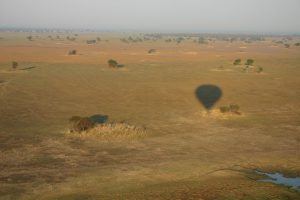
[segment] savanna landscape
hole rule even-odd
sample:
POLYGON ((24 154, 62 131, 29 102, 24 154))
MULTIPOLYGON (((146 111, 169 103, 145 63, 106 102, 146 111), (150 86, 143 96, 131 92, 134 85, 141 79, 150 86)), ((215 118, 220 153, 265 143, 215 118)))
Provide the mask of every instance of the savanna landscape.
POLYGON ((255 171, 282 173, 285 177, 300 177, 300 78, 300 36, 212 34, 161 34, 77 31, 31 31, 1 30, 0 35, 0 175, 0 199, 134 199, 201 199, 205 200, 254 199, 300 199, 299 189, 262 181, 264 176, 255 171), (208 100, 197 93, 197 88, 208 85, 218 88, 218 96, 208 100), (206 106, 206 100, 212 104, 206 106))

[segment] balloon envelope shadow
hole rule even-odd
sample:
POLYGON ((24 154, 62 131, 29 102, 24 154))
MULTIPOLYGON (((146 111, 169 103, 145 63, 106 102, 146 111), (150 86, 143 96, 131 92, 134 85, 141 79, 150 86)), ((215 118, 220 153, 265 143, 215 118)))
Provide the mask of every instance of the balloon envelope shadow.
POLYGON ((222 95, 222 91, 219 87, 214 85, 206 84, 207 85, 202 85, 197 88, 195 92, 195 94, 198 99, 202 104, 205 108, 205 109, 209 111, 221 97, 222 95))

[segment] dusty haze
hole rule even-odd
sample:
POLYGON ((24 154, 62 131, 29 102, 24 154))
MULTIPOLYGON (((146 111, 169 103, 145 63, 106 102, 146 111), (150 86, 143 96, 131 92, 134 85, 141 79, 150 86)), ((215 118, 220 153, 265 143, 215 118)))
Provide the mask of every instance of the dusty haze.
POLYGON ((239 32, 278 33, 300 33, 300 15, 300 0, 190 0, 84 0, 0 0, 0 27, 5 28, 17 27, 40 28, 82 28, 106 30, 144 30, 169 31, 239 32))

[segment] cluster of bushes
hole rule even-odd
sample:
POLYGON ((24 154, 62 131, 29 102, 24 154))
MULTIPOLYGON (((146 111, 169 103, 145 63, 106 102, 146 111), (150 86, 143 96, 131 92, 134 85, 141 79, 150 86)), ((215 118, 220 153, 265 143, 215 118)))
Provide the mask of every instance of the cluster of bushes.
MULTIPOLYGON (((247 59, 245 63, 246 66, 249 66, 254 64, 254 60, 252 59, 247 59)), ((233 65, 241 65, 242 60, 239 58, 235 60, 234 59, 233 65)))
POLYGON ((86 43, 89 44, 96 44, 97 42, 97 40, 87 40, 86 43))
POLYGON ((179 44, 185 40, 183 37, 180 37, 176 38, 176 43, 179 44))
POLYGON ((204 37, 199 37, 198 40, 198 44, 208 44, 208 43, 204 37))
POLYGON ((139 138, 145 136, 146 132, 146 131, 145 127, 137 127, 133 125, 128 124, 124 122, 116 123, 105 123, 107 122, 99 123, 93 122, 92 118, 84 117, 74 116, 69 119, 70 124, 70 128, 67 134, 73 134, 70 136, 83 138, 87 137, 88 138, 96 138, 104 140, 111 140, 128 139, 139 138))
MULTIPOLYGON (((144 41, 143 38, 137 37, 135 38, 131 36, 127 37, 129 38, 122 38, 119 40, 125 43, 132 43, 143 42, 144 41)), ((144 37, 145 40, 147 40, 149 39, 144 37)))
POLYGON ((70 41, 75 41, 77 39, 74 37, 67 36, 67 38, 66 39, 70 41))
POLYGON ((221 113, 225 113, 223 114, 227 113, 240 114, 238 115, 242 114, 239 112, 240 108, 239 105, 235 104, 229 104, 231 105, 222 106, 219 108, 221 113))
POLYGON ((259 66, 255 67, 253 67, 254 62, 254 60, 252 59, 247 59, 247 61, 245 63, 246 67, 244 69, 245 72, 249 72, 251 70, 254 72, 260 73, 263 72, 263 68, 259 66), (250 67, 251 65, 252 67, 250 67))
POLYGON ((174 42, 178 44, 179 44, 184 41, 185 41, 185 38, 183 37, 178 37, 171 39, 172 38, 165 39, 165 42, 169 43, 174 42))

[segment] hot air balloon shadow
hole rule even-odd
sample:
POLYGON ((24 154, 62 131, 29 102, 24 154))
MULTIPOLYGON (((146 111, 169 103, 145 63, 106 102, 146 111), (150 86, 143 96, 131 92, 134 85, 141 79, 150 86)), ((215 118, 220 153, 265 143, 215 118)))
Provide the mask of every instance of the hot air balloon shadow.
POLYGON ((205 108, 207 111, 208 112, 211 110, 216 103, 221 97, 222 95, 222 91, 219 87, 214 85, 206 84, 207 85, 202 85, 197 88, 195 92, 195 94, 197 98, 205 108))

